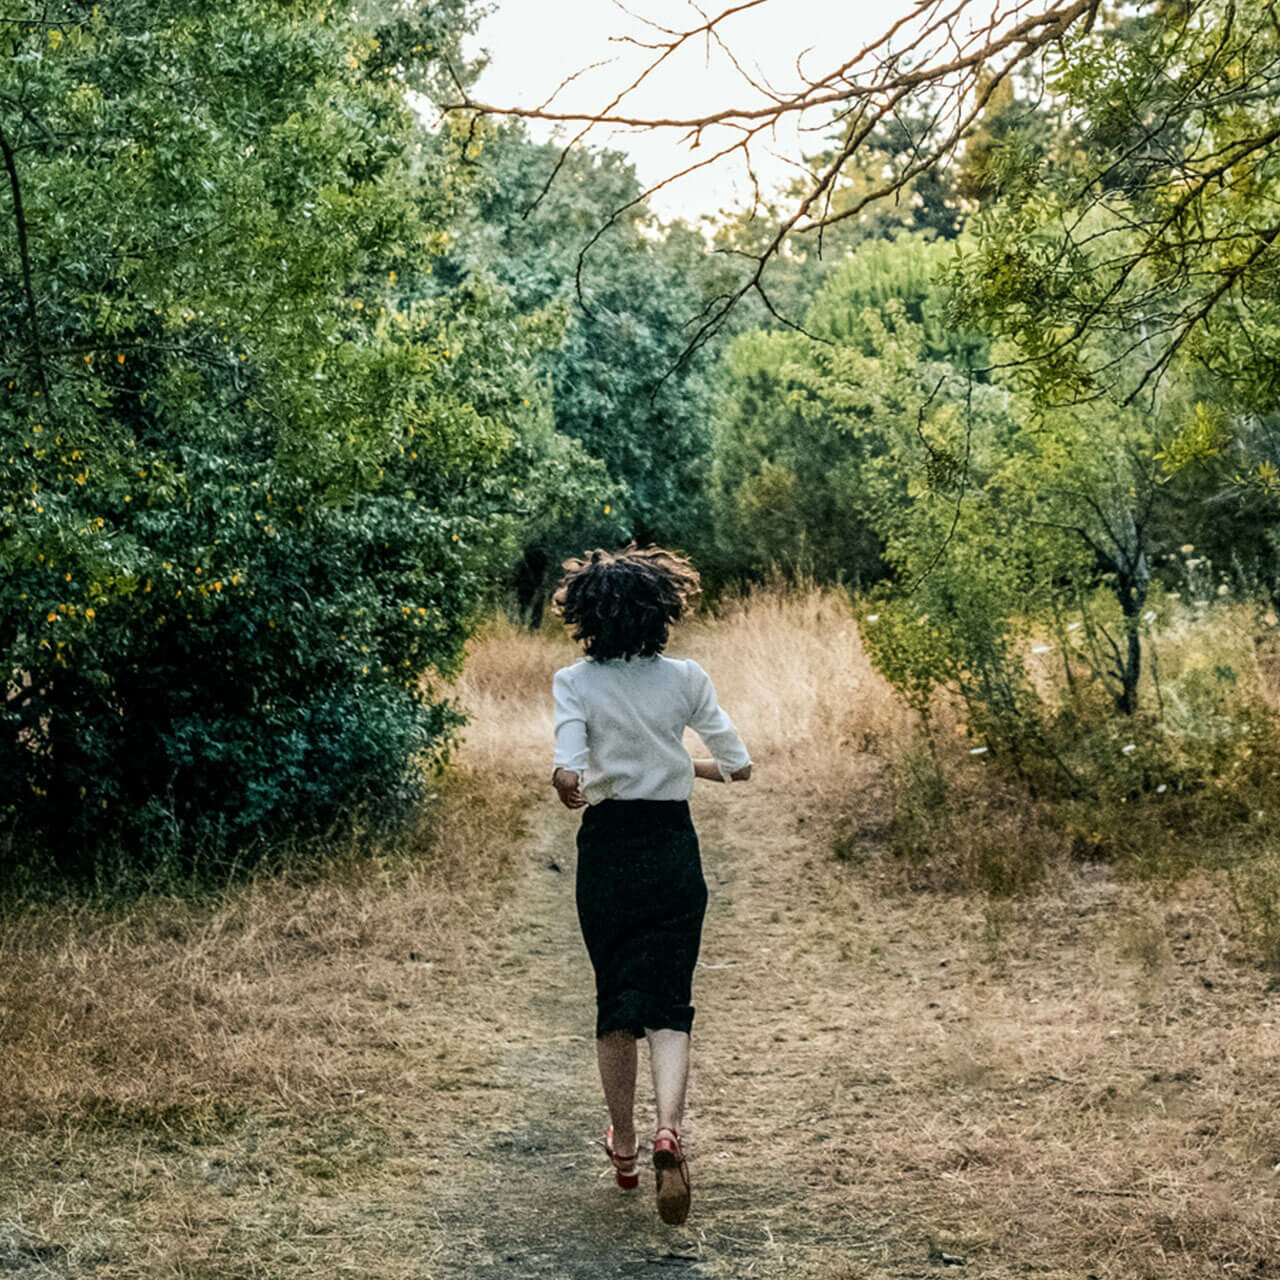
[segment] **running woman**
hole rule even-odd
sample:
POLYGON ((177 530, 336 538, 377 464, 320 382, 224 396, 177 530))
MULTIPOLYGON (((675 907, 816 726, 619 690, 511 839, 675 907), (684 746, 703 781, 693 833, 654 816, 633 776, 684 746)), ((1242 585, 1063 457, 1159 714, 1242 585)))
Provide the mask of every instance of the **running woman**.
POLYGON ((638 1186, 638 1146, 633 1117, 638 1039, 648 1040, 657 1118, 653 1150, 658 1212, 665 1223, 684 1223, 691 1203, 688 1164, 681 1142, 693 1015, 691 990, 708 896, 688 803, 696 777, 716 782, 749 780, 753 764, 731 721, 720 707, 710 677, 694 660, 664 657, 671 626, 683 616, 699 587, 699 576, 687 559, 664 549, 631 547, 611 553, 599 549, 567 562, 552 604, 583 648, 584 658, 554 674, 555 738, 553 785, 566 808, 585 811, 577 837, 576 902, 582 933, 595 973, 597 996, 597 1061, 610 1120, 604 1144, 622 1188, 638 1186), (682 744, 685 727, 693 728, 714 758, 692 760, 682 744))

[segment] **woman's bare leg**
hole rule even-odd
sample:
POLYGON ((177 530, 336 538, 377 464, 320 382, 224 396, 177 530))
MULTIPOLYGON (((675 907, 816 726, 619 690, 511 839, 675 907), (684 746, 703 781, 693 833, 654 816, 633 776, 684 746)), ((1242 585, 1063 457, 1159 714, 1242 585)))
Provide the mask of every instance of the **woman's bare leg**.
POLYGON ((631 1033, 619 1030, 597 1038, 597 1058, 602 1085, 613 1128, 614 1150, 621 1155, 628 1155, 638 1150, 634 1122, 634 1098, 637 1068, 637 1041, 631 1033))
POLYGON ((658 1129, 669 1128, 679 1131, 683 1123, 686 1091, 690 1057, 690 1037, 687 1033, 670 1029, 653 1030, 646 1028, 655 1095, 658 1129))

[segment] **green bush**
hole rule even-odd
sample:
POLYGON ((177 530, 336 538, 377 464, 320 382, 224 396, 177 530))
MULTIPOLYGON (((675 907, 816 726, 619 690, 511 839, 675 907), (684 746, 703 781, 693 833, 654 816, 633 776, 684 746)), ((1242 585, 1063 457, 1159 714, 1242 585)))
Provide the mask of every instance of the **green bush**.
MULTIPOLYGON (((389 496, 365 495, 331 507, 313 504, 295 480, 272 484, 263 470, 183 451, 181 461, 191 497, 175 509, 141 480, 125 515, 67 540, 64 554, 36 552, 6 575, 2 609, 7 660, 22 674, 7 698, 0 774, 10 823, 28 837, 56 843, 62 865, 81 863, 104 841, 129 840, 143 858, 174 842, 235 845, 292 824, 323 825, 341 807, 375 796, 403 795, 410 760, 440 750, 457 715, 421 684, 423 668, 459 651, 479 584, 458 559, 452 540, 468 523, 389 496), (110 564, 106 542, 127 547, 128 565, 110 564)), ((55 528, 30 548, 59 541, 55 528)))
POLYGON ((7 183, 0 195, 0 256, 34 284, 0 291, 0 644, 9 684, 0 712, 0 804, 14 856, 84 870, 109 857, 145 865, 166 857, 241 856, 283 836, 318 829, 355 804, 390 817, 412 796, 421 763, 446 752, 458 714, 423 677, 452 669, 536 485, 539 451, 514 448, 532 413, 519 324, 479 290, 440 295, 430 277, 466 174, 459 141, 423 130, 405 92, 425 88, 466 24, 462 3, 406 5, 384 24, 377 4, 330 16, 313 5, 126 1, 105 7, 50 3, 39 24, 13 23, 4 33, 13 50, 0 76, 0 126, 18 158, 22 217, 7 183))
MULTIPOLYGON (((1031 702, 1021 730, 1012 738, 991 715, 991 701, 926 697, 920 703, 935 731, 932 748, 923 740, 909 745, 889 760, 893 811, 889 846, 912 884, 976 887, 998 895, 1023 889, 1061 858, 1107 862, 1127 876, 1174 879, 1196 867, 1227 871, 1251 950, 1267 954, 1274 883, 1274 842, 1269 839, 1280 789, 1280 718, 1272 708, 1274 692, 1251 654, 1256 641, 1248 606, 1224 605, 1212 609, 1171 611, 1167 630, 1151 637, 1164 675, 1144 682, 1142 706, 1130 716, 1118 712, 1109 689, 1091 676, 1088 663, 1072 661, 1073 681, 1066 685, 1060 655, 1046 656, 1036 684, 1022 664, 1031 664, 1030 643, 1001 651, 1031 702), (959 738, 940 732, 954 714, 961 716, 959 738)), ((879 614, 872 631, 890 656, 909 663, 924 660, 913 646, 925 630, 879 614)))
POLYGON ((1023 785, 995 775, 989 765, 920 737, 908 742, 889 762, 890 794, 893 812, 889 830, 889 848, 907 885, 945 891, 980 891, 998 898, 1023 894, 1037 886, 1065 853, 1064 840, 1053 824, 1050 806, 1031 797, 1023 785))

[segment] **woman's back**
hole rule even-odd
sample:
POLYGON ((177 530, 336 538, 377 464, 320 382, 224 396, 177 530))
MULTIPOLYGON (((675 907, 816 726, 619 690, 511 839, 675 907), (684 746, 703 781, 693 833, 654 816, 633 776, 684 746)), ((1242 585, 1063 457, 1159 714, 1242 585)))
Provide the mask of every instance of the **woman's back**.
POLYGON ((580 774, 584 795, 593 804, 605 799, 686 800, 693 790, 694 766, 682 743, 684 728, 693 727, 716 759, 725 776, 751 762, 728 716, 719 707, 711 680, 696 661, 656 656, 602 661, 585 659, 557 672, 553 682, 557 744, 556 764, 580 774))

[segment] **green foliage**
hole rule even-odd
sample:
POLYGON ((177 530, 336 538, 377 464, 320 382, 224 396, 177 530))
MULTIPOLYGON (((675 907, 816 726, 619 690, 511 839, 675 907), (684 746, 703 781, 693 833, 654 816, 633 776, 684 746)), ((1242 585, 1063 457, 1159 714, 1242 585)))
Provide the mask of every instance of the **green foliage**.
POLYGON ((975 222, 978 246, 958 275, 962 311, 970 323, 1009 335, 1043 401, 1107 395, 1123 400, 1152 389, 1178 362, 1208 370, 1235 410, 1271 411, 1280 355, 1280 315, 1276 303, 1280 265, 1275 214, 1280 157, 1276 147, 1280 30, 1267 0, 1196 0, 1140 7, 1089 33, 1078 32, 1048 58, 1045 86, 1071 125, 1048 145, 1035 146, 1025 130, 1014 130, 992 148, 1008 172, 1000 193, 975 222))
MULTIPOLYGON (((939 689, 951 689, 964 699, 975 734, 1022 777, 1070 796, 1091 789, 1087 771, 1071 760, 1060 742, 1059 707, 1078 715, 1080 699, 1105 689, 1117 710, 1131 717, 1137 710, 1152 561, 1161 533, 1153 514, 1161 486, 1149 425, 1136 414, 1068 411, 1041 414, 1011 397, 1012 417, 969 426, 969 466, 944 488, 920 483, 906 502, 884 512, 888 557, 896 578, 885 590, 880 625, 866 630, 872 653, 882 671, 924 712, 939 689), (1050 700, 1030 679, 1025 660, 1034 638, 1048 630, 1054 643, 1039 648, 1061 653, 1066 689, 1050 700)), ((927 476, 933 449, 922 439, 916 466, 927 476)))
POLYGON ((800 337, 788 334, 753 334, 737 339, 725 362, 730 388, 716 425, 712 470, 712 489, 720 556, 737 573, 765 574, 771 568, 824 581, 868 579, 878 572, 879 545, 863 514, 864 466, 874 443, 833 413, 817 387, 812 348, 800 337))
POLYGON ((465 181, 455 148, 430 143, 405 100, 405 85, 427 87, 462 26, 459 5, 364 6, 343 16, 300 4, 122 3, 91 10, 85 5, 7 6, 0 126, 13 156, 17 183, 0 186, 0 254, 7 265, 0 304, 0 642, 10 677, 0 748, 5 819, 24 845, 40 843, 65 867, 91 863, 107 845, 126 843, 138 860, 200 848, 215 854, 260 843, 285 829, 315 830, 347 806, 374 801, 389 816, 414 790, 415 763, 444 751, 457 716, 421 676, 453 670, 496 563, 522 514, 520 437, 530 388, 504 376, 523 340, 517 324, 480 291, 428 300, 426 285, 465 181))
POLYGON ((459 233, 441 270, 445 285, 468 278, 492 278, 533 330, 545 336, 534 359, 534 372, 545 391, 563 457, 569 440, 577 443, 581 478, 593 477, 589 495, 546 511, 528 530, 516 579, 522 602, 534 620, 561 558, 593 543, 618 543, 629 538, 680 543, 696 541, 705 533, 706 467, 714 361, 711 349, 684 360, 692 320, 722 286, 727 270, 707 255, 701 237, 683 226, 661 227, 643 201, 633 166, 621 153, 575 148, 562 158, 562 147, 531 142, 520 124, 481 128, 472 221, 459 233), (608 483, 600 484, 601 473, 587 459, 603 464, 608 483))
POLYGON ((966 451, 964 430, 957 431, 957 405, 975 403, 983 420, 998 407, 989 387, 970 388, 945 359, 962 366, 981 357, 981 344, 949 325, 939 275, 953 251, 921 236, 901 236, 897 241, 870 241, 830 276, 806 316, 806 328, 819 342, 795 333, 756 333, 737 338, 726 359, 727 390, 717 416, 712 466, 712 493, 721 553, 738 574, 760 574, 773 567, 826 580, 868 585, 883 573, 884 532, 876 513, 895 509, 905 498, 909 480, 904 464, 914 441, 929 438, 939 467, 947 457, 958 466, 966 451))
POLYGON ((1182 428, 1173 434, 1163 448, 1154 454, 1154 460, 1160 464, 1165 475, 1173 477, 1194 466, 1201 466, 1215 462, 1222 457, 1235 438, 1224 421, 1224 415, 1214 407, 1197 402, 1190 418, 1182 428))

